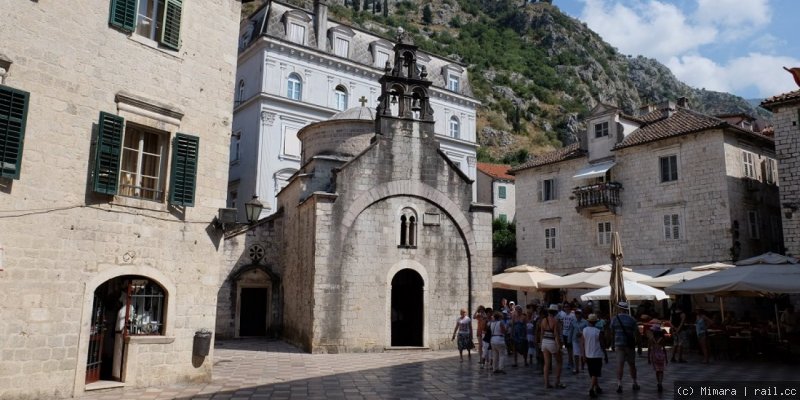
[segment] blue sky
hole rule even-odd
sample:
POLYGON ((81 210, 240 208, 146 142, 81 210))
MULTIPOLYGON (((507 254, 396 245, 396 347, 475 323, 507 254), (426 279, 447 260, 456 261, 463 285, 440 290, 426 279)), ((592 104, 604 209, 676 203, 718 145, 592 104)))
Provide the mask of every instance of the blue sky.
POLYGON ((678 78, 691 86, 733 93, 746 98, 763 98, 798 89, 791 75, 781 67, 800 67, 800 1, 795 0, 554 0, 554 4, 566 13, 584 22, 623 54, 640 55, 657 59, 669 67, 678 78))

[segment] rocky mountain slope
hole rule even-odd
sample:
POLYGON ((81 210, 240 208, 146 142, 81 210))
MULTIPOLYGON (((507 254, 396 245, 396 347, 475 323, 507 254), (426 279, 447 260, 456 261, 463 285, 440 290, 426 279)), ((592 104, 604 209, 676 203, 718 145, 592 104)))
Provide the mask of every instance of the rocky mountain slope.
MULTIPOLYGON (((548 1, 510 0, 443 0, 435 2, 408 0, 362 0, 355 11, 354 0, 329 0, 331 14, 336 19, 392 37, 400 25, 413 36, 422 49, 455 59, 469 66, 470 80, 476 95, 484 103, 478 113, 479 158, 485 161, 521 162, 530 154, 538 154, 571 142, 583 127, 582 119, 599 102, 614 105, 633 115, 644 105, 687 96, 691 108, 711 115, 742 112, 768 119, 769 113, 734 95, 690 87, 677 79, 667 67, 655 60, 639 56, 634 57, 621 54, 583 23, 566 15, 548 1)), ((291 3, 311 8, 311 0, 290 0, 291 3)), ((244 13, 264 0, 256 0, 246 5, 244 13)))

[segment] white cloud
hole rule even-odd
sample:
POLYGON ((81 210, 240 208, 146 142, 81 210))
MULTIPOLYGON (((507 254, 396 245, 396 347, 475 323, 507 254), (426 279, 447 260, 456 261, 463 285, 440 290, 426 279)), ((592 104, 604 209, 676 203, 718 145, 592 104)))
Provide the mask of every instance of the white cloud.
POLYGON ((679 79, 692 86, 710 90, 739 93, 744 92, 755 92, 757 97, 767 97, 797 89, 791 75, 781 68, 785 66, 800 65, 800 59, 783 56, 776 56, 759 53, 751 53, 747 55, 731 59, 725 65, 721 65, 705 57, 697 55, 689 55, 678 57, 674 57, 668 61, 667 65, 679 79))
POLYGON ((767 0, 697 0, 698 6, 694 16, 698 24, 709 26, 716 26, 721 32, 719 39, 725 41, 729 41, 748 36, 757 30, 767 25, 771 19, 771 11, 767 0))
POLYGON ((664 61, 715 41, 718 31, 712 26, 692 24, 682 10, 674 5, 654 0, 633 3, 629 6, 617 1, 595 0, 587 0, 583 9, 581 17, 591 29, 598 33, 607 41, 624 53, 636 55, 641 54, 664 61))

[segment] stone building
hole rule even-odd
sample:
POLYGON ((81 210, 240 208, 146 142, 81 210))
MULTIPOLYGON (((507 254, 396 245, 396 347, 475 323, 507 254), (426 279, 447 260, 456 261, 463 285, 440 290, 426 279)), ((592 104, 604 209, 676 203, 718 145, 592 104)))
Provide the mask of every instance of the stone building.
POLYGON ((197 329, 213 329, 222 234, 211 222, 225 203, 232 99, 240 2, 233 0, 159 1, 5 1, 0 33, 0 218, 0 399, 42 399, 78 396, 91 389, 118 387, 143 387, 181 382, 211 380, 212 359, 193 354, 193 338, 197 329))
POLYGON ((775 150, 777 155, 780 187, 780 204, 783 212, 782 219, 785 248, 787 253, 796 257, 800 254, 800 214, 795 214, 800 208, 800 133, 800 90, 787 93, 772 97, 763 102, 762 106, 773 112, 775 150))
POLYGON ((671 102, 644 108, 639 116, 630 116, 611 106, 598 105, 586 120, 588 129, 576 143, 541 156, 515 169, 517 192, 524 201, 517 201, 518 262, 542 266, 551 271, 568 272, 608 262, 611 232, 620 231, 627 266, 648 269, 662 269, 743 258, 769 251, 780 251, 782 241, 775 157, 773 140, 756 132, 690 110, 682 98, 677 106, 671 102))
POLYGON ((478 162, 477 167, 477 177, 476 181, 477 189, 477 200, 481 203, 494 205, 493 219, 505 220, 509 222, 514 221, 515 213, 515 177, 507 172, 512 168, 508 165, 485 163, 478 162))
MULTIPOLYGON (((380 91, 378 80, 390 59, 393 43, 382 36, 353 27, 330 18, 327 1, 314 1, 314 10, 307 10, 279 1, 268 1, 241 24, 232 132, 228 205, 239 209, 239 220, 244 220, 244 204, 255 195, 272 206, 262 212, 264 216, 274 212, 277 193, 288 184, 290 177, 302 166, 300 141, 296 134, 310 123, 327 120, 336 113, 358 106, 363 98, 367 107, 375 108, 380 91)), ((418 67, 425 70, 432 83, 429 93, 434 114, 434 130, 446 155, 471 179, 475 180, 476 142, 476 110, 479 103, 473 96, 465 65, 432 54, 418 52, 418 67)))
POLYGON ((437 349, 452 347, 451 336, 459 308, 471 309, 491 300, 491 206, 472 203, 472 180, 447 157, 434 130, 431 83, 424 70, 416 69, 419 55, 408 37, 401 36, 393 52, 393 64, 380 79, 380 93, 376 110, 364 106, 348 109, 327 120, 306 126, 297 133, 302 143, 301 167, 278 196, 276 212, 248 229, 226 235, 225 252, 230 267, 222 272, 216 330, 218 337, 235 337, 270 334, 279 335, 311 352, 345 352, 378 351, 398 345, 437 349))

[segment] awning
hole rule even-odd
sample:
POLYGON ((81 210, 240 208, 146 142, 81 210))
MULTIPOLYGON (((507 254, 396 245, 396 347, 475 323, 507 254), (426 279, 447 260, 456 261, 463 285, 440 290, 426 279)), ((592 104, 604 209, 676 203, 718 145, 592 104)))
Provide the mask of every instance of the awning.
POLYGON ((605 173, 615 165, 615 162, 611 161, 600 162, 602 163, 591 164, 580 170, 573 178, 578 179, 585 179, 597 177, 605 175, 605 173))

